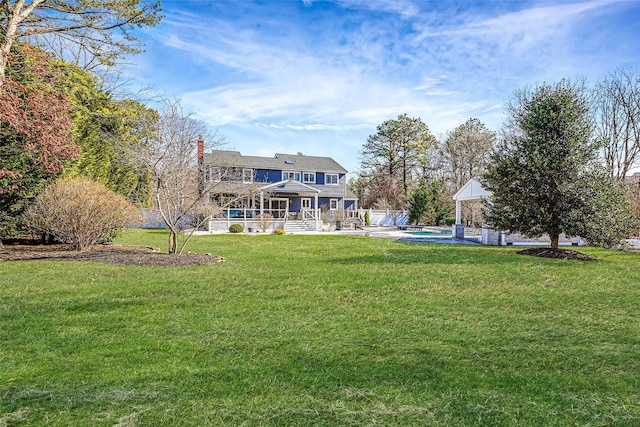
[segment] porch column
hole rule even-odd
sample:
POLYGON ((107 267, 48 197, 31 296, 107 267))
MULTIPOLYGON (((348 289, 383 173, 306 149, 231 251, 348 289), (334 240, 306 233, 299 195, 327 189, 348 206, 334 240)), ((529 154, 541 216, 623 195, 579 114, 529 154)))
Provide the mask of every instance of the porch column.
POLYGON ((318 200, 318 193, 315 193, 314 199, 315 213, 315 224, 316 230, 317 230, 321 229, 320 210, 319 211, 318 200))
POLYGON ((456 207, 455 220, 455 224, 460 224, 461 222, 461 202, 460 200, 456 200, 456 207))
POLYGON ((260 191, 260 214, 261 216, 264 212, 264 191, 260 191))

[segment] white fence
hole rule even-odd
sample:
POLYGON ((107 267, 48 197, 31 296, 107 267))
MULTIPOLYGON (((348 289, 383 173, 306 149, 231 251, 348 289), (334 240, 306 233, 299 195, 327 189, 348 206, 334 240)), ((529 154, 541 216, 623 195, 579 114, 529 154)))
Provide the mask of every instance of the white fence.
POLYGON ((374 209, 365 210, 361 209, 360 212, 361 217, 363 218, 365 212, 369 212, 370 225, 386 226, 405 225, 409 224, 408 215, 407 211, 401 210, 394 211, 392 210, 372 210, 374 209))

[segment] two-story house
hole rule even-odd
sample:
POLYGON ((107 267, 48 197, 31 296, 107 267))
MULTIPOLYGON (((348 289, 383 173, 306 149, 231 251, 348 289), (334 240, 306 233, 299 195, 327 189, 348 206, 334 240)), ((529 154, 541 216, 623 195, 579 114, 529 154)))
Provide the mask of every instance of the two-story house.
POLYGON ((346 178, 347 170, 330 157, 307 156, 300 154, 277 154, 273 157, 245 156, 236 151, 215 150, 210 153, 201 152, 201 171, 203 182, 200 187, 209 193, 210 200, 223 209, 220 214, 209 222, 209 228, 215 230, 224 230, 228 223, 241 223, 248 229, 265 229, 257 223, 259 219, 269 218, 272 222, 271 228, 282 228, 290 230, 322 230, 322 222, 348 211, 354 212, 357 208, 357 199, 346 187, 346 178))

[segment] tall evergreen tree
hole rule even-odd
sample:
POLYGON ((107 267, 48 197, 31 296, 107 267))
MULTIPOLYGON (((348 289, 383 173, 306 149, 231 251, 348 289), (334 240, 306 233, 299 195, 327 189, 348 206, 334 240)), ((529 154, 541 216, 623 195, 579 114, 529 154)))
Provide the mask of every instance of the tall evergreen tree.
POLYGON ((614 181, 610 180, 598 160, 598 146, 591 140, 591 126, 587 100, 583 89, 565 79, 554 85, 543 84, 533 90, 519 90, 508 107, 509 117, 503 139, 491 155, 489 165, 482 181, 485 188, 493 193, 486 217, 487 223, 498 228, 532 237, 548 234, 553 248, 557 248, 560 234, 585 237, 592 242, 610 246, 623 237, 632 223, 628 203, 617 191, 614 181))
POLYGON ((444 187, 438 180, 431 180, 428 184, 422 183, 413 191, 409 199, 408 208, 409 222, 417 224, 421 223, 429 225, 445 225, 447 217, 451 215, 453 208, 453 204, 444 187))
POLYGON ((151 192, 150 174, 137 158, 133 146, 142 143, 143 135, 139 123, 145 115, 158 115, 155 111, 151 110, 134 100, 119 100, 113 98, 96 77, 74 65, 65 63, 60 65, 64 75, 69 99, 73 107, 73 134, 81 150, 79 158, 64 169, 67 176, 83 176, 101 184, 137 205, 149 205, 151 192))
POLYGON ((387 120, 377 127, 377 133, 369 137, 362 151, 362 167, 363 173, 368 179, 370 187, 383 187, 376 191, 381 194, 388 193, 385 185, 392 183, 399 183, 401 200, 388 202, 393 204, 404 205, 409 197, 413 175, 419 163, 420 156, 424 156, 428 148, 435 145, 436 141, 426 124, 419 118, 410 118, 405 114, 398 116, 397 120, 387 120))

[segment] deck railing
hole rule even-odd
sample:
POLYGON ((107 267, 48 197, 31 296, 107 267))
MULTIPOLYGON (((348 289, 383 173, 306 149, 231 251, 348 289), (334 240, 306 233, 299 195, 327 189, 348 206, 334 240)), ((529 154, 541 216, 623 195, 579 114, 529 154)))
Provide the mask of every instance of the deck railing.
POLYGON ((231 224, 241 224, 246 231, 271 231, 276 228, 285 228, 287 223, 292 220, 303 220, 317 230, 322 230, 322 222, 317 209, 304 209, 297 213, 289 212, 284 209, 263 209, 261 216, 261 211, 256 209, 245 209, 227 208, 217 215, 213 216, 209 219, 209 231, 223 231, 228 229, 231 224))

